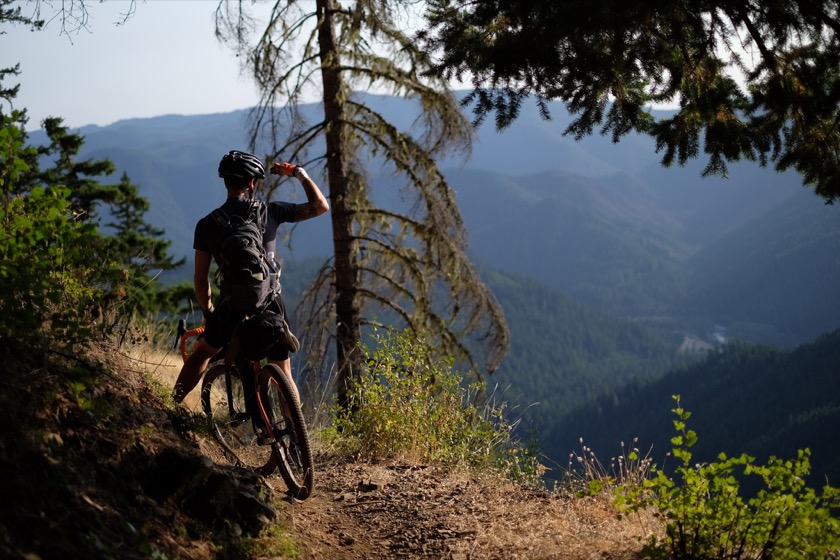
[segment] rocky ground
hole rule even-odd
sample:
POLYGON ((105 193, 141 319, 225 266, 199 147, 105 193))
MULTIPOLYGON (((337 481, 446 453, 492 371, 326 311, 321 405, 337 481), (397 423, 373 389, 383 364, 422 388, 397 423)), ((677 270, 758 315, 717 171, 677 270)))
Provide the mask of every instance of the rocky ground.
POLYGON ((306 552, 306 558, 342 559, 399 558, 457 559, 500 558, 635 559, 641 547, 638 536, 645 532, 639 521, 619 521, 612 506, 602 498, 573 498, 520 487, 489 479, 482 480, 464 472, 450 472, 435 467, 394 463, 374 464, 348 464, 326 461, 321 466, 318 492, 307 501, 284 508, 281 518, 306 552))
POLYGON ((319 449, 315 493, 304 502, 289 500, 280 476, 261 477, 229 465, 196 419, 177 414, 164 402, 171 376, 146 358, 128 357, 111 348, 84 358, 54 354, 32 356, 0 343, 0 355, 6 367, 0 398, 0 557, 33 560, 52 558, 181 558, 199 560, 241 558, 369 559, 374 558, 558 558, 635 559, 642 546, 640 537, 657 527, 651 518, 618 519, 610 502, 601 498, 579 498, 513 485, 490 477, 391 459, 360 464, 319 449))

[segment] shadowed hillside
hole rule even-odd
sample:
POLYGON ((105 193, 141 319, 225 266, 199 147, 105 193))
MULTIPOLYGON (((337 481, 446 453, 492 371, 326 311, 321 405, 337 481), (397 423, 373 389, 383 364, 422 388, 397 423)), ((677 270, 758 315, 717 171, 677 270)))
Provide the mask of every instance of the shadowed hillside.
POLYGON ((595 402, 568 415, 554 426, 548 440, 571 451, 579 448, 579 437, 601 457, 618 454, 620 441, 630 442, 635 438, 644 453, 651 445, 655 459, 661 463, 671 446, 669 439, 672 434, 668 429, 673 405, 672 395, 680 395, 682 405, 692 412, 691 426, 701 436, 695 449, 695 457, 698 462, 714 460, 720 451, 732 455, 744 452, 764 460, 771 455, 794 458, 798 449, 809 447, 812 452, 812 481, 818 485, 826 479, 835 486, 840 480, 840 441, 836 436, 840 431, 840 333, 839 329, 793 350, 781 350, 768 347, 733 344, 711 353, 702 362, 676 370, 654 382, 637 382, 609 392, 595 402))

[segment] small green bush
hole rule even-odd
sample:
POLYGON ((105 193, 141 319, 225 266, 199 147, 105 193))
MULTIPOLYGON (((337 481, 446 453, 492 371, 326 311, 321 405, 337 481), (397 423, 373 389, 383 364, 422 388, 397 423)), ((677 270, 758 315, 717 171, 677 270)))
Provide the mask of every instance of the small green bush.
POLYGON ((673 478, 655 466, 651 469, 652 475, 643 485, 627 485, 617 493, 618 505, 630 511, 653 506, 665 522, 665 537, 652 536, 645 549, 645 557, 683 559, 824 559, 840 553, 840 521, 832 515, 840 506, 840 490, 826 485, 820 494, 805 484, 810 471, 809 450, 800 450, 795 461, 771 457, 766 465, 757 465, 754 458, 744 454, 739 457, 718 456, 719 461, 707 464, 692 464, 691 449, 698 437, 686 424, 691 414, 679 406, 679 397, 675 395, 674 424, 677 434, 672 439, 673 455, 679 462, 673 478), (746 477, 759 477, 763 487, 754 497, 746 499, 742 496, 739 480, 746 477))
POLYGON ((335 409, 333 432, 334 443, 344 447, 348 453, 364 457, 399 457, 450 464, 465 464, 475 467, 501 469, 507 476, 515 478, 535 478, 539 469, 533 444, 524 445, 512 436, 513 425, 505 418, 505 405, 485 405, 480 407, 474 403, 480 387, 476 384, 466 384, 462 375, 453 368, 453 362, 436 362, 429 358, 434 355, 430 343, 412 333, 389 331, 384 335, 374 331, 375 349, 364 348, 367 373, 357 380, 351 391, 348 410, 335 409))
POLYGON ((74 219, 68 199, 70 192, 63 188, 47 189, 36 187, 28 195, 13 197, 0 208, 0 282, 4 287, 0 297, 0 337, 12 337, 24 340, 48 339, 64 346, 89 338, 91 334, 90 314, 100 296, 94 278, 103 265, 92 250, 99 236, 93 224, 74 219))

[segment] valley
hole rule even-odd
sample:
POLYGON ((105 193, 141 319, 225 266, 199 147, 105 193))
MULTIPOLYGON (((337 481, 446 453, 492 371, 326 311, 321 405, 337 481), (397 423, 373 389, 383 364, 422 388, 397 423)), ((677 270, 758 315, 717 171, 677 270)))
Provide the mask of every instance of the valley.
MULTIPOLYGON (((764 345, 789 351, 837 328, 840 315, 840 213, 817 198, 794 173, 781 174, 748 163, 733 165, 728 178, 701 178, 702 163, 663 169, 649 139, 631 136, 617 145, 597 135, 577 143, 561 134, 567 116, 555 109, 553 122, 541 121, 534 110, 527 110, 503 135, 486 126, 479 129, 471 156, 441 162, 471 237, 470 251, 505 312, 513 336, 508 356, 499 371, 487 380, 522 416, 521 429, 535 433, 549 459, 560 464, 606 402, 623 403, 643 398, 641 388, 678 376, 675 372, 699 362, 724 339, 750 345, 764 345)), ((175 256, 190 256, 194 223, 221 202, 222 191, 215 170, 219 154, 244 145, 246 111, 187 117, 174 115, 121 121, 106 127, 84 127, 85 157, 107 157, 130 176, 150 202, 149 221, 167 232, 175 256)), ((296 226, 284 251, 284 288, 290 301, 301 292, 311 270, 331 252, 331 236, 326 220, 296 226)), ((404 208, 400 184, 370 161, 376 200, 385 207, 404 208)), ((404 100, 366 95, 365 102, 378 105, 388 117, 408 124, 414 113, 404 100)), ((658 410, 657 438, 669 432, 668 402, 634 401, 639 410, 658 410)), ((299 201, 303 194, 281 186, 278 196, 299 201)), ((730 391, 738 395, 743 381, 732 377, 730 391)), ((756 439, 764 428, 755 420, 750 438, 756 439)), ((689 400, 694 389, 688 384, 679 390, 689 400)), ((801 374, 791 361, 789 376, 794 379, 801 374)), ((179 277, 191 277, 189 261, 179 277)), ((606 434, 624 421, 602 427, 606 434)))

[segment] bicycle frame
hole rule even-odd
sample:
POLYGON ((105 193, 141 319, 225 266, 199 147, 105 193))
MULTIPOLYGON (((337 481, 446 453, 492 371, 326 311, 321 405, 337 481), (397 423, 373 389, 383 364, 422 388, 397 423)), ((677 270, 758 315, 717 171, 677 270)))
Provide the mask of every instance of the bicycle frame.
MULTIPOLYGON (((278 469, 289 489, 289 494, 298 499, 306 499, 313 490, 314 472, 311 448, 304 418, 294 391, 294 385, 277 364, 264 364, 259 360, 248 359, 240 352, 238 328, 228 345, 210 360, 217 364, 206 369, 201 395, 203 409, 207 415, 214 435, 230 459, 237 464, 251 468, 266 476, 278 469), (221 414, 222 421, 218 424, 211 409, 220 412, 226 409, 227 415, 221 414), (214 391, 218 396, 215 405, 211 405, 210 395, 214 391), (269 455, 265 456, 265 445, 270 446, 269 455), (222 399, 226 399, 226 407, 220 404, 222 399)), ((201 326, 187 331, 184 320, 179 322, 178 334, 181 354, 184 361, 189 358, 188 340, 203 335, 205 328, 201 326)))
MULTIPOLYGON (((268 442, 275 441, 274 428, 271 420, 266 412, 265 405, 257 388, 258 375, 262 365, 256 361, 249 360, 237 355, 231 355, 231 344, 224 348, 212 359, 211 363, 224 358, 226 373, 232 363, 239 362, 243 365, 247 364, 248 368, 241 368, 253 371, 253 377, 246 380, 246 372, 242 371, 241 380, 246 391, 246 409, 250 408, 253 410, 245 410, 252 416, 257 411, 268 431, 268 442), (250 395, 256 398, 257 403, 256 411, 252 408, 254 403, 250 395)), ((190 353, 187 347, 187 341, 191 338, 199 338, 204 332, 206 328, 202 325, 186 331, 185 322, 181 320, 178 327, 180 350, 182 359, 185 363, 190 353)), ((234 409, 232 395, 232 379, 230 375, 225 375, 225 386, 228 398, 227 403, 230 415, 234 416, 234 409)))

